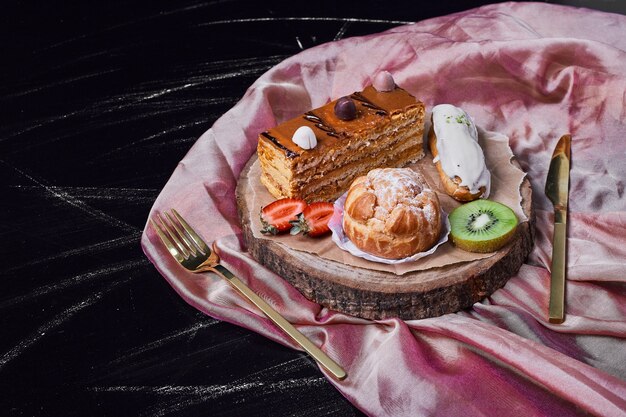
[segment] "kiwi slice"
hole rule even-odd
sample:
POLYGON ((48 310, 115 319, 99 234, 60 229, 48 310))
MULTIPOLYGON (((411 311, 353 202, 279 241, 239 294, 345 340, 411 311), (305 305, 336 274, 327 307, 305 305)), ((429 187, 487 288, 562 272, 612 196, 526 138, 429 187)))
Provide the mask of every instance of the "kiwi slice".
POLYGON ((491 200, 479 199, 455 208, 449 215, 452 242, 461 249, 471 252, 487 253, 495 251, 505 246, 514 235, 518 222, 515 213, 507 206, 491 200))

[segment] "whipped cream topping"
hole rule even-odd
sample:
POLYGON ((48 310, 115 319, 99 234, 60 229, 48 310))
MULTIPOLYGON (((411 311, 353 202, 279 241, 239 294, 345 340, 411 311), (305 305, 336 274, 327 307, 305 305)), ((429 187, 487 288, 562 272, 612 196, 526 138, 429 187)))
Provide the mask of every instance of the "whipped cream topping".
POLYGON ((443 170, 450 178, 459 177, 461 181, 460 185, 468 187, 471 194, 479 193, 480 188, 484 186, 486 191, 481 197, 485 198, 489 197, 491 178, 490 173, 486 167, 484 153, 478 142, 478 136, 476 127, 471 117, 462 109, 449 104, 439 104, 432 109, 433 128, 437 138, 436 144, 438 155, 433 162, 440 162, 443 170))
POLYGON ((300 126, 294 133, 292 137, 292 141, 302 149, 311 149, 317 147, 317 139, 314 132, 310 127, 306 126, 300 126))

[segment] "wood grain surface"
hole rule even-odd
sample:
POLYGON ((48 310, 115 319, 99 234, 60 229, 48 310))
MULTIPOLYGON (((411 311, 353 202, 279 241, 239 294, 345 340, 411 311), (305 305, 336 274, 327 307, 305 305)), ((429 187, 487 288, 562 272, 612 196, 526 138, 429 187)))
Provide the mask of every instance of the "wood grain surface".
MULTIPOLYGON (((363 416, 324 377, 308 356, 277 344, 254 333, 204 315, 185 303, 156 271, 140 250, 139 239, 151 206, 178 163, 200 135, 237 102, 260 75, 278 63, 304 49, 341 38, 376 33, 400 25, 491 3, 486 1, 425 2, 328 1, 300 2, 226 0, 222 1, 181 0, 173 2, 139 0, 98 2, 5 0, 0 15, 2 46, 0 73, 0 318, 0 416, 240 416, 363 416)), ((570 0, 562 3, 621 13, 626 12, 626 3, 613 0, 570 0)))
POLYGON ((488 296, 503 286, 509 278, 517 272, 532 249, 534 228, 534 217, 532 207, 532 188, 528 179, 524 179, 520 189, 523 211, 529 221, 520 223, 511 242, 488 258, 406 273, 400 276, 393 273, 349 265, 321 257, 315 254, 293 249, 285 243, 263 238, 258 238, 253 234, 250 213, 257 213, 260 208, 250 207, 252 183, 259 180, 249 173, 257 158, 253 156, 241 173, 237 187, 237 203, 247 248, 254 258, 294 285, 305 297, 331 309, 366 319, 381 319, 397 317, 404 319, 421 319, 459 311, 488 296))

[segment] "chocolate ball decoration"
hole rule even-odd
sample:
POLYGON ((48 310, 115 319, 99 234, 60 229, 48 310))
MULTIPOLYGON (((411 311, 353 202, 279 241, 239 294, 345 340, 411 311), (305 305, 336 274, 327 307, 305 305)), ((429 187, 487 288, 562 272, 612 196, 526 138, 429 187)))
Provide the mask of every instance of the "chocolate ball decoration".
POLYGON ((342 120, 347 121, 355 119, 357 115, 357 111, 356 106, 353 100, 349 96, 344 96, 337 100, 335 104, 334 109, 335 114, 338 118, 342 120))

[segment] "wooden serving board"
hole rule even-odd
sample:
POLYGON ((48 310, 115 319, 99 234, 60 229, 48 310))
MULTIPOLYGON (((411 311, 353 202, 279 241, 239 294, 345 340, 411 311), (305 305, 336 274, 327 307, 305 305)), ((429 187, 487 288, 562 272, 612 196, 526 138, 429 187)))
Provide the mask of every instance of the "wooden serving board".
POLYGON ((249 172, 257 156, 253 156, 241 173, 236 191, 239 214, 248 251, 258 261, 288 281, 307 298, 333 310, 368 319, 382 319, 396 317, 403 319, 418 319, 437 316, 462 310, 490 295, 505 284, 509 277, 517 272, 532 248, 534 235, 534 217, 531 206, 532 192, 530 183, 526 177, 521 184, 522 208, 529 221, 521 222, 511 243, 491 256, 486 258, 408 273, 400 276, 393 273, 348 265, 323 258, 317 255, 293 249, 282 243, 254 236, 249 212, 258 213, 259 208, 248 209, 246 196, 251 188, 249 172))

